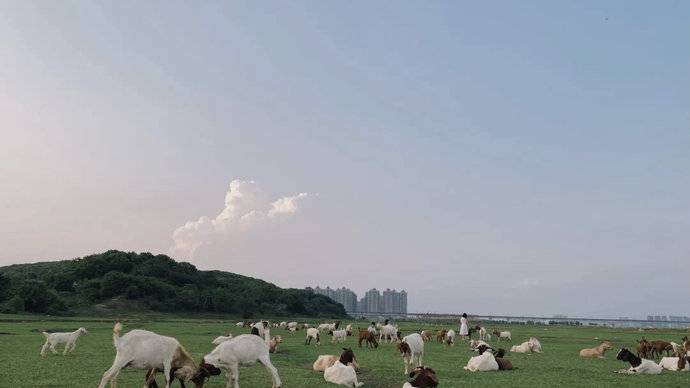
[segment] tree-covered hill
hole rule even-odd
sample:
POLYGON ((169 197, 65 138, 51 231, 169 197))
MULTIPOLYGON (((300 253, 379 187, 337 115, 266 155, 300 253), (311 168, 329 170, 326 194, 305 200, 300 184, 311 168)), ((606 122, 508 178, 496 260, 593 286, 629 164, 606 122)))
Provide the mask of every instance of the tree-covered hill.
POLYGON ((343 306, 324 296, 315 294, 311 291, 298 289, 283 289, 264 281, 223 271, 201 271, 189 263, 176 261, 167 256, 111 250, 104 253, 71 260, 12 265, 0 268, 0 312, 11 313, 32 312, 58 315, 89 311, 125 311, 133 309, 172 313, 192 313, 196 312, 234 314, 249 318, 261 316, 306 316, 345 317, 346 313, 343 306))

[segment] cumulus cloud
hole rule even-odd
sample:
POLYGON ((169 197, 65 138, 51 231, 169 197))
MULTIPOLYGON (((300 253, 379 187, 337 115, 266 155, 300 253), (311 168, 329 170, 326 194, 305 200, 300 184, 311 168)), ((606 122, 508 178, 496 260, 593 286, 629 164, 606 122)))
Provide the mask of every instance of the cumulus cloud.
POLYGON ((227 238, 268 222, 273 222, 294 215, 298 210, 299 202, 309 195, 305 192, 271 201, 254 181, 232 180, 225 196, 225 207, 214 219, 204 215, 195 221, 188 221, 173 232, 173 245, 169 250, 170 254, 175 257, 193 258, 196 251, 204 245, 227 238))

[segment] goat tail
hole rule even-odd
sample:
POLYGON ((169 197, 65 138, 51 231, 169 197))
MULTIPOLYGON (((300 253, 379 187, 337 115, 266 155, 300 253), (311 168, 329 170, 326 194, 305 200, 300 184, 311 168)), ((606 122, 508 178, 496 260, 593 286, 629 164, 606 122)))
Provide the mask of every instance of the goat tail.
POLYGON ((120 322, 116 322, 113 328, 113 345, 117 348, 118 341, 120 337, 120 334, 122 330, 122 325, 120 322))

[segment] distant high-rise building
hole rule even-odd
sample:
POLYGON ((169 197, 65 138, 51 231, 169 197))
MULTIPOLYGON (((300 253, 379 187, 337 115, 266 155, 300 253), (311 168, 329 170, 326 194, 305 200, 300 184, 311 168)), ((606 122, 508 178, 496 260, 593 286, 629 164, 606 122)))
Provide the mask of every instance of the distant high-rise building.
POLYGON ((348 313, 371 313, 394 314, 407 314, 407 292, 403 290, 399 292, 395 290, 387 289, 382 293, 375 288, 373 288, 366 292, 364 297, 358 300, 356 294, 350 289, 343 287, 339 289, 331 289, 330 287, 322 288, 317 286, 313 290, 315 293, 327 296, 337 302, 342 304, 348 313))
POLYGON ((315 293, 327 296, 339 303, 342 304, 345 309, 347 313, 355 313, 357 310, 357 297, 355 293, 351 290, 344 287, 335 290, 328 287, 324 289, 317 286, 317 287, 313 289, 315 293))

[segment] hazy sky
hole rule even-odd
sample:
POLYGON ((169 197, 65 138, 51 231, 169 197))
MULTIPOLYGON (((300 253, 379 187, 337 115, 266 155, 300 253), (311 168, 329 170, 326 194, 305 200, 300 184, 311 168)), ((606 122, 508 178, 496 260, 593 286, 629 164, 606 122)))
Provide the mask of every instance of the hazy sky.
POLYGON ((640 316, 649 313, 690 314, 686 301, 690 264, 690 1, 650 1, 309 2, 50 2, 0 2, 0 264, 71 258, 112 249, 169 253, 205 269, 222 269, 262 278, 282 286, 349 286, 360 294, 369 287, 408 289, 410 310, 480 313, 640 316))

